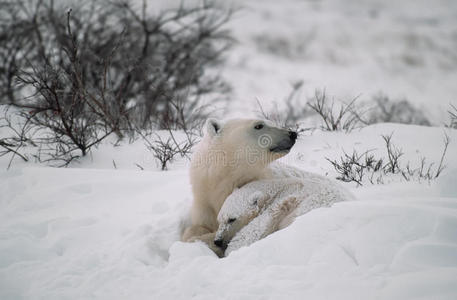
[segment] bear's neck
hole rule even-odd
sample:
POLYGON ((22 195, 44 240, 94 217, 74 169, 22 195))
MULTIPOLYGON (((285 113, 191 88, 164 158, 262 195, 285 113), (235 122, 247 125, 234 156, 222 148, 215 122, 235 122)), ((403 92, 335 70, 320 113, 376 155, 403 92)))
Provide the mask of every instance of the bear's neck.
POLYGON ((194 201, 210 206, 216 217, 225 200, 235 189, 255 180, 268 177, 270 175, 269 168, 259 161, 258 164, 248 163, 238 157, 234 156, 238 151, 230 151, 221 149, 218 145, 211 145, 203 140, 194 153, 191 163, 190 176, 193 191, 194 201))
POLYGON ((196 190, 201 195, 194 195, 194 197, 203 197, 211 200, 206 203, 211 203, 213 209, 217 215, 225 200, 234 190, 252 181, 268 177, 269 172, 267 167, 257 168, 252 167, 250 168, 245 168, 229 166, 219 167, 221 166, 208 166, 207 172, 198 172, 201 174, 193 184, 195 193, 196 190), (204 194, 200 193, 205 190, 204 194))

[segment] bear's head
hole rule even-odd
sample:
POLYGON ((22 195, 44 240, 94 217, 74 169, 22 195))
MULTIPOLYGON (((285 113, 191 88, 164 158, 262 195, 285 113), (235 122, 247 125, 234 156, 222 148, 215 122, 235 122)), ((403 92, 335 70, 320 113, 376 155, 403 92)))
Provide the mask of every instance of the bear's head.
MULTIPOLYGON (((280 212, 287 213, 286 207, 294 207, 292 206, 284 206, 288 199, 294 199, 305 196, 307 192, 304 189, 303 179, 291 177, 293 178, 277 178, 265 179, 253 181, 234 191, 227 197, 219 212, 217 219, 219 226, 215 235, 214 244, 224 250, 238 232, 260 215, 270 215, 280 216, 280 212), (269 213, 265 214, 268 209, 269 213)), ((261 220, 257 219, 258 222, 264 222, 265 218, 261 220)))
POLYGON ((256 169, 263 168, 273 161, 287 154, 295 143, 297 136, 296 132, 276 126, 271 122, 263 120, 249 119, 234 119, 223 122, 213 119, 208 119, 205 125, 205 132, 204 137, 201 143, 205 153, 201 155, 199 163, 213 166, 215 165, 231 167, 233 169, 240 169, 247 173, 251 169, 256 169))
POLYGON ((218 215, 217 221, 218 219, 219 226, 214 239, 214 244, 224 250, 235 235, 239 231, 261 213, 264 209, 273 199, 270 194, 260 191, 254 186, 246 186, 241 189, 236 190, 227 198, 218 215))

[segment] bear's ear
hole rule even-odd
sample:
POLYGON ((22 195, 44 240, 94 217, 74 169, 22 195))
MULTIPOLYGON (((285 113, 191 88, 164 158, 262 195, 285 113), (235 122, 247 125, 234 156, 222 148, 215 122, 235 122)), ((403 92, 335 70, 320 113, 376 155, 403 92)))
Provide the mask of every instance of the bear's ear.
POLYGON ((216 135, 220 132, 222 126, 221 126, 220 122, 215 119, 211 118, 208 118, 205 125, 206 134, 212 137, 216 135))
POLYGON ((253 207, 257 208, 258 210, 262 210, 265 206, 270 198, 268 194, 261 191, 256 191, 250 195, 248 199, 248 203, 253 207))

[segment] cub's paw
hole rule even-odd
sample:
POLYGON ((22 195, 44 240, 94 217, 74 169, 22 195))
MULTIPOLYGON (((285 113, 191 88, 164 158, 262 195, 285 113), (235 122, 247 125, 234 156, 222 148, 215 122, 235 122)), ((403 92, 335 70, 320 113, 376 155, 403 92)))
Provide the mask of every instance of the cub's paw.
POLYGON ((276 217, 284 217, 288 215, 299 206, 299 202, 296 197, 289 197, 283 201, 278 204, 275 208, 274 215, 276 217))

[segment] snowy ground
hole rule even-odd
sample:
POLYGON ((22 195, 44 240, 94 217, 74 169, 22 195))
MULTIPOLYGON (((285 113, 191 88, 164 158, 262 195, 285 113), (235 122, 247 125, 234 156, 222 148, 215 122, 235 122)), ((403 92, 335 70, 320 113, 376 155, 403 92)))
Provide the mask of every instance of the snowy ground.
MULTIPOLYGON (((405 152, 403 160, 417 166, 422 155, 430 162, 438 162, 442 151, 443 131, 451 137, 444 174, 434 182, 405 182, 395 178, 383 185, 356 187, 355 184, 345 184, 357 197, 358 201, 337 204, 331 208, 315 210, 298 218, 291 226, 221 260, 202 244, 186 244, 178 241, 191 201, 187 160, 177 160, 167 172, 158 171, 156 163, 141 142, 114 148, 108 140, 86 158, 64 170, 16 160, 7 172, 8 158, 0 158, 0 299, 242 299, 457 299, 457 130, 394 124, 378 124, 346 134, 315 131, 300 138, 293 150, 283 161, 303 169, 332 177, 337 175, 325 158, 337 158, 344 151, 375 149, 374 153, 385 157, 381 134, 393 133, 393 142, 405 152)), ((326 88, 330 93, 346 100, 360 94, 368 98, 379 90, 394 98, 405 97, 428 112, 436 124, 447 122, 447 104, 456 101, 457 83, 457 10, 455 1, 400 1, 262 1, 240 1, 246 7, 231 25, 239 42, 230 55, 224 74, 234 87, 233 98, 226 115, 252 114, 255 96, 266 102, 283 99, 289 91, 291 81, 305 79, 305 94, 312 94, 315 88, 326 88), (277 49, 273 47, 278 39, 287 46, 277 49)))
MULTIPOLYGON (((290 299, 371 299, 455 299, 457 291, 457 192, 455 185, 457 162, 455 143, 447 160, 448 167, 443 177, 431 184, 396 182, 378 186, 365 186, 361 188, 346 184, 360 200, 335 205, 331 208, 315 210, 298 218, 293 225, 223 259, 219 259, 202 244, 186 244, 178 241, 182 223, 189 209, 191 198, 186 166, 167 171, 114 170, 111 164, 84 163, 77 168, 62 169, 35 167, 18 168, 0 173, 0 187, 2 194, 0 205, 0 299, 185 299, 192 297, 199 299, 276 299, 286 295, 290 299)), ((395 131, 397 144, 405 150, 407 159, 414 163, 422 154, 435 161, 440 157, 442 129, 388 124, 368 127, 350 134, 317 132, 300 140, 284 161, 302 168, 331 176, 336 175, 324 157, 339 155, 346 145, 356 145, 361 148, 382 149, 379 134, 395 131), (419 129, 422 136, 415 135, 419 129)), ((132 146, 115 150, 128 156, 132 146)), ((457 130, 448 130, 451 139, 457 142, 457 130)), ((113 155, 108 150, 100 148, 105 155, 113 155)))

